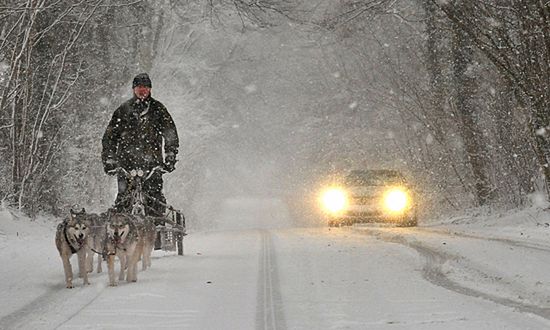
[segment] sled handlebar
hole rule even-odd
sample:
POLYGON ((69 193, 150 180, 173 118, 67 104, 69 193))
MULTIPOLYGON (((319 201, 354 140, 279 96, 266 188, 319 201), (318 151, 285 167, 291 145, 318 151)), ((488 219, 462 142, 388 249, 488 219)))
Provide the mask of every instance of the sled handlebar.
POLYGON ((144 171, 140 169, 126 170, 126 169, 122 167, 118 167, 108 172, 110 174, 116 174, 121 173, 130 178, 138 176, 139 177, 145 177, 144 181, 149 179, 154 173, 158 171, 162 174, 167 173, 166 169, 164 168, 165 167, 160 165, 155 167, 149 171, 144 171))

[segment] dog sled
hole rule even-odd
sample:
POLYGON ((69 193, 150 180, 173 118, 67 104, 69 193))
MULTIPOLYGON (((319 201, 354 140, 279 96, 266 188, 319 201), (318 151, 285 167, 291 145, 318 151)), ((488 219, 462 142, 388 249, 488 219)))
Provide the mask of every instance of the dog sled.
POLYGON ((140 169, 127 170, 121 167, 114 169, 116 173, 125 175, 129 184, 128 189, 129 193, 128 195, 129 201, 124 201, 126 206, 122 208, 124 212, 134 215, 148 216, 153 219, 156 228, 157 238, 155 244, 155 250, 174 251, 179 255, 183 255, 184 251, 183 246, 183 238, 186 234, 186 226, 184 214, 179 210, 168 204, 149 196, 142 191, 143 183, 150 179, 155 172, 165 172, 161 166, 158 166, 149 171, 145 171, 140 169), (149 214, 146 199, 162 205, 166 210, 165 214, 161 216, 149 214))

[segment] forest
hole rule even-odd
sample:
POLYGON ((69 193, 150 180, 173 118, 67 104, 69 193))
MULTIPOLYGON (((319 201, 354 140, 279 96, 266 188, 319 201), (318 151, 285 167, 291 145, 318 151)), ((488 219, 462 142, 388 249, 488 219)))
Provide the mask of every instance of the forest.
POLYGON ((85 1, 53 0, 0 0, 0 198, 2 206, 18 209, 32 216, 41 213, 60 215, 76 204, 101 210, 113 202, 113 179, 104 174, 101 162, 101 138, 114 109, 131 95, 131 78, 146 71, 153 79, 153 95, 165 104, 177 123, 181 143, 177 170, 165 178, 167 197, 186 211, 194 222, 206 224, 221 199, 237 195, 276 197, 286 201, 297 212, 305 212, 318 184, 332 173, 351 168, 394 168, 402 170, 420 190, 425 217, 473 209, 498 210, 546 204, 550 197, 550 3, 545 0, 312 0, 161 0, 85 1))

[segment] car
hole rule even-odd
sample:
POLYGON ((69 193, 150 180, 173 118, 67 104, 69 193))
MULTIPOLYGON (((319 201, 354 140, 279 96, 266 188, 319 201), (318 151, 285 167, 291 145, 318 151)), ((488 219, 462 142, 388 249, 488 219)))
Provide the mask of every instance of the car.
POLYGON ((373 170, 353 170, 324 191, 321 196, 321 204, 327 219, 328 225, 332 227, 336 226, 349 225, 356 223, 375 222, 381 222, 390 223, 401 226, 417 226, 417 210, 416 195, 402 173, 396 170, 373 170))

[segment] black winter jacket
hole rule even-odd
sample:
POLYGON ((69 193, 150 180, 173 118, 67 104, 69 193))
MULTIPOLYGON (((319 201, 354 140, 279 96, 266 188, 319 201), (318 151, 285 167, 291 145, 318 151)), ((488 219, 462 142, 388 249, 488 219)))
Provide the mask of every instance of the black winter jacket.
POLYGON ((179 141, 176 128, 172 118, 163 104, 151 97, 143 101, 134 96, 116 109, 102 139, 102 160, 105 167, 109 159, 116 161, 118 165, 130 170, 138 168, 149 169, 163 163, 162 152, 163 140, 164 138, 164 150, 165 154, 171 153, 175 155, 178 151, 179 141))

